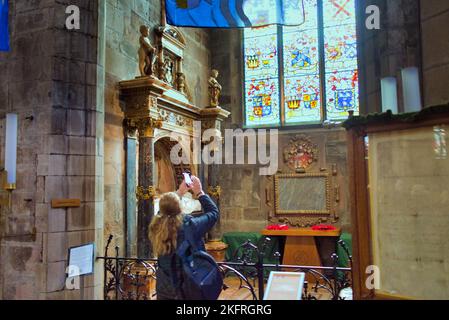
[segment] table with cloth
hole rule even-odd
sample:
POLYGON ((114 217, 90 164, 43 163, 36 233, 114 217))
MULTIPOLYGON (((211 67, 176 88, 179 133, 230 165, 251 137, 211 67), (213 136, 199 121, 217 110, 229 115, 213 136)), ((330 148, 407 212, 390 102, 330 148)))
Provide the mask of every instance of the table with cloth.
MULTIPOLYGON (((225 260, 229 262, 237 262, 236 251, 242 244, 249 240, 255 245, 261 248, 262 245, 265 238, 266 237, 257 232, 228 232, 223 235, 223 242, 227 244, 228 246, 225 257, 225 260)), ((276 237, 270 237, 271 241, 267 245, 264 258, 264 264, 275 264, 278 262, 274 256, 275 252, 280 252, 280 248, 279 239, 276 237)), ((252 262, 257 263, 257 256, 255 253, 252 258, 252 262)), ((265 276, 268 276, 270 270, 265 270, 265 276)), ((252 271, 255 269, 251 267, 252 271)))
MULTIPOLYGON (((349 258, 344 249, 339 245, 337 247, 338 262, 338 266, 341 267, 350 267, 349 260, 349 258)), ((350 255, 352 255, 352 236, 350 233, 344 232, 340 235, 340 240, 343 240, 347 247, 349 251, 350 255)))

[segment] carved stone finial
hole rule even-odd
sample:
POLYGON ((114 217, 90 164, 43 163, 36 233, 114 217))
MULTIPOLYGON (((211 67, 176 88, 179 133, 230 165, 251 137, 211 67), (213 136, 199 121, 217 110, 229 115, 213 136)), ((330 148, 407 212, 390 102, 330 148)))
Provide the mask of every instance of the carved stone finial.
POLYGON ((217 79, 217 78, 219 74, 218 70, 214 69, 211 71, 211 75, 208 82, 209 86, 210 107, 214 108, 219 106, 219 99, 221 94, 222 88, 217 79))
POLYGON ((180 72, 178 72, 177 75, 177 90, 184 94, 186 93, 186 81, 184 73, 180 72))
POLYGON ((140 47, 138 52, 139 58, 139 68, 141 76, 145 76, 154 75, 155 73, 156 62, 157 58, 156 49, 151 43, 149 38, 150 32, 149 28, 143 24, 140 28, 141 35, 139 39, 140 47))

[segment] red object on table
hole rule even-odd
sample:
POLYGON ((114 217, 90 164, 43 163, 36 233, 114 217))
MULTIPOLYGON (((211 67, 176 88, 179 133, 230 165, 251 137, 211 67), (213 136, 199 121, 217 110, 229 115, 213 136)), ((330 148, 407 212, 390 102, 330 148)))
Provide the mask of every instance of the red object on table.
POLYGON ((276 224, 272 224, 274 225, 270 225, 265 228, 268 230, 288 230, 289 228, 289 226, 284 224, 282 225, 276 224))
POLYGON ((321 225, 316 225, 311 228, 312 230, 321 231, 332 231, 336 230, 336 227, 335 227, 331 225, 319 224, 321 225))

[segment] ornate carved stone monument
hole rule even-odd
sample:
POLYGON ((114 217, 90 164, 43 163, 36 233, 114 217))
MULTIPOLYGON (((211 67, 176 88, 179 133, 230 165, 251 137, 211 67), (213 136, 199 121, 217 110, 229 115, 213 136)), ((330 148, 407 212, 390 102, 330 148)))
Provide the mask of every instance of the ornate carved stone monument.
MULTIPOLYGON (((222 121, 228 117, 230 113, 218 107, 201 109, 190 102, 186 93, 187 83, 185 76, 182 71, 183 51, 186 45, 185 39, 180 31, 170 26, 162 26, 157 29, 157 49, 153 51, 157 57, 153 70, 158 72, 137 77, 132 80, 123 81, 119 83, 120 93, 125 119, 124 127, 127 137, 128 152, 133 153, 127 155, 127 185, 131 187, 127 189, 127 204, 136 202, 137 212, 137 239, 128 239, 129 243, 138 243, 136 254, 142 258, 152 257, 148 236, 148 226, 154 214, 154 198, 158 196, 158 187, 157 156, 156 152, 161 148, 171 149, 176 143, 170 142, 170 135, 174 133, 189 142, 194 138, 194 133, 199 134, 209 128, 220 129, 222 121), (194 132, 194 121, 201 121, 200 132, 194 132), (154 147, 159 142, 158 148, 154 147), (136 177, 136 166, 138 173, 136 177)), ((201 172, 201 165, 187 164, 173 164, 173 168, 164 172, 174 172, 173 183, 164 181, 165 185, 176 185, 184 170, 188 170, 197 175, 201 172)), ((147 72, 150 60, 144 55, 147 42, 142 38, 143 45, 139 51, 142 58, 143 67, 142 71, 147 72)), ((190 144, 182 146, 182 152, 191 153, 190 144)), ((218 186, 213 180, 213 185, 204 184, 205 188, 218 186)), ((147 32, 146 28, 142 28, 144 39, 147 32)))

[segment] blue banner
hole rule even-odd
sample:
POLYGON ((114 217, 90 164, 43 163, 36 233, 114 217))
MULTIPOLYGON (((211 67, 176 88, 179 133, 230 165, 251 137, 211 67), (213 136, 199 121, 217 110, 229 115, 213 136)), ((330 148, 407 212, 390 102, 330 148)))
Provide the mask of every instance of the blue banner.
POLYGON ((167 23, 174 26, 193 27, 241 28, 244 27, 255 27, 273 24, 288 25, 301 25, 304 21, 304 7, 303 0, 166 0, 166 9, 167 23))
POLYGON ((9 37, 8 18, 8 0, 0 0, 0 51, 9 51, 9 37))

